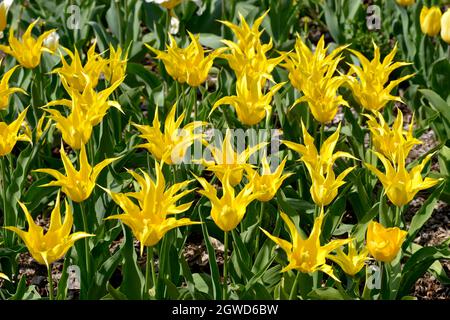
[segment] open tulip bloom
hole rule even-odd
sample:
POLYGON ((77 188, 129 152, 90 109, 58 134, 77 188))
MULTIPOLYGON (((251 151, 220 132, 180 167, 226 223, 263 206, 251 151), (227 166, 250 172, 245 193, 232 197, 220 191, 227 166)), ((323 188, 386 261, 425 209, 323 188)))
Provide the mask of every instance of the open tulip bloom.
POLYGON ((31 34, 32 30, 38 22, 36 19, 33 23, 31 23, 23 35, 21 39, 15 38, 14 35, 14 30, 11 28, 9 31, 9 45, 0 45, 0 50, 14 57, 24 68, 33 69, 39 65, 41 61, 41 56, 43 52, 54 53, 43 45, 45 39, 56 30, 50 30, 45 32, 36 39, 31 34))
POLYGON ((76 202, 81 202, 89 198, 95 186, 95 183, 98 176, 104 168, 119 158, 114 158, 106 159, 93 167, 89 164, 84 144, 82 147, 79 155, 80 169, 76 170, 71 161, 64 150, 64 146, 61 144, 60 152, 66 175, 61 174, 59 171, 52 169, 38 169, 34 171, 52 175, 56 180, 41 186, 41 187, 56 186, 61 187, 62 191, 72 200, 76 202))

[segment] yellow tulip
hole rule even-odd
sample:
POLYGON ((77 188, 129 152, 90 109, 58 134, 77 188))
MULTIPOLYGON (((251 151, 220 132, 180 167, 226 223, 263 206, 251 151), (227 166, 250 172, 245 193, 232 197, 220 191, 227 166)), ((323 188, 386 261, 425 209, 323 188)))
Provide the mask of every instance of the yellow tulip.
POLYGON ((397 256, 406 237, 407 232, 396 227, 392 228, 386 228, 382 225, 374 221, 371 221, 368 226, 367 233, 367 248, 372 256, 378 261, 387 262, 391 262, 397 256))
POLYGON ((410 151, 415 145, 421 144, 423 142, 413 137, 414 120, 412 118, 408 131, 403 129, 403 115, 400 109, 398 109, 398 113, 396 119, 393 124, 391 130, 380 112, 374 110, 374 114, 378 117, 378 122, 374 115, 364 115, 368 118, 367 124, 370 131, 374 147, 376 151, 381 153, 394 163, 398 162, 400 154, 408 155, 410 151))
POLYGON ((267 10, 262 16, 255 20, 251 28, 247 23, 244 17, 240 13, 239 15, 241 22, 240 26, 234 24, 228 21, 220 21, 234 32, 237 39, 237 43, 227 40, 221 40, 228 48, 231 52, 220 56, 226 59, 238 78, 241 78, 245 75, 254 79, 259 78, 262 82, 263 87, 265 79, 272 80, 271 71, 285 58, 285 54, 278 57, 267 59, 266 54, 273 47, 272 38, 268 44, 261 44, 260 37, 263 31, 258 30, 268 12, 267 10))
POLYGON ((50 114, 50 118, 56 123, 56 127, 62 134, 62 138, 72 149, 77 150, 81 149, 89 140, 91 136, 93 128, 91 121, 87 118, 78 102, 78 101, 75 95, 72 99, 71 113, 67 117, 62 115, 58 110, 46 109, 44 110, 50 114))
POLYGON ((322 207, 328 205, 335 199, 338 194, 338 188, 345 184, 344 178, 356 167, 351 167, 346 169, 336 177, 333 170, 332 165, 330 165, 324 170, 321 168, 315 168, 308 163, 305 163, 312 181, 310 192, 312 198, 315 204, 322 207))
POLYGON ((441 37, 446 43, 450 44, 450 9, 446 9, 448 10, 442 15, 441 22, 441 37))
POLYGON ((46 38, 56 30, 50 30, 45 32, 36 39, 31 34, 32 30, 38 21, 37 19, 32 23, 31 23, 23 35, 21 39, 15 38, 13 28, 10 29, 9 34, 9 46, 0 45, 0 50, 5 52, 7 54, 12 56, 24 67, 29 69, 33 69, 39 65, 41 60, 41 56, 43 52, 53 53, 52 51, 43 46, 43 43, 46 38))
POLYGON ((349 106, 342 96, 337 94, 339 88, 345 82, 345 78, 340 76, 334 76, 341 58, 340 54, 346 47, 338 47, 327 56, 328 47, 326 47, 323 35, 319 41, 316 49, 313 53, 298 35, 295 46, 295 52, 289 54, 283 67, 289 71, 289 78, 293 86, 298 90, 303 92, 303 96, 295 101, 293 107, 299 103, 303 102, 307 102, 311 112, 316 120, 322 123, 327 123, 333 120, 337 112, 340 105, 349 106))
POLYGON ((347 46, 338 47, 329 54, 327 55, 328 47, 325 47, 325 41, 324 36, 321 37, 314 52, 304 43, 300 36, 297 36, 294 52, 289 53, 283 65, 282 65, 289 73, 289 78, 293 86, 299 91, 308 91, 308 86, 319 83, 324 76, 328 74, 333 75, 340 60, 342 59, 340 54, 347 46))
POLYGON ((122 82, 125 76, 127 65, 128 50, 124 55, 120 46, 116 49, 110 43, 109 59, 107 59, 107 64, 104 69, 105 78, 111 83, 115 83, 120 80, 122 82))
POLYGON ((187 218, 178 219, 174 217, 167 217, 170 215, 175 215, 184 212, 190 208, 192 202, 177 206, 176 202, 194 190, 179 191, 187 186, 192 181, 185 181, 174 185, 166 189, 165 180, 162 171, 162 164, 156 164, 155 170, 156 172, 156 181, 153 181, 147 173, 142 171, 143 176, 129 170, 129 172, 139 184, 139 191, 126 194, 112 192, 109 190, 105 189, 124 212, 123 214, 115 215, 107 217, 106 219, 118 219, 131 228, 134 235, 140 243, 140 251, 142 256, 144 246, 155 246, 163 237, 170 230, 178 227, 201 223, 192 221, 187 218), (137 200, 137 205, 132 199, 137 200))
POLYGON ((23 89, 14 87, 10 88, 8 83, 11 77, 14 72, 18 67, 19 66, 12 67, 9 71, 4 74, 0 82, 0 110, 3 110, 7 108, 9 104, 9 99, 10 95, 20 92, 20 93, 27 94, 23 89))
POLYGON ((44 106, 45 107, 61 105, 72 109, 72 114, 75 108, 74 104, 82 116, 94 126, 98 125, 103 119, 110 107, 113 107, 123 112, 119 103, 113 100, 108 100, 113 91, 123 82, 123 77, 114 83, 109 87, 99 92, 96 91, 88 79, 85 89, 81 93, 77 90, 70 87, 66 80, 62 78, 62 84, 68 92, 72 99, 73 100, 64 99, 56 100, 49 103, 44 106))
MULTIPOLYGON (((323 124, 331 122, 335 117, 339 109, 339 106, 349 106, 342 96, 337 94, 339 88, 345 81, 344 77, 333 76, 334 71, 334 67, 331 67, 327 75, 319 79, 318 82, 308 82, 303 85, 303 96, 296 100, 291 108, 291 109, 301 102, 307 102, 309 109, 315 120, 323 124)), ((336 61, 336 67, 338 61, 336 61)))
POLYGON ((420 16, 420 24, 422 32, 427 35, 433 37, 437 35, 440 31, 441 26, 440 22, 442 15, 440 8, 437 6, 433 6, 430 8, 424 6, 421 11, 420 16))
POLYGON ((228 104, 234 107, 236 111, 238 119, 242 124, 250 126, 255 125, 265 118, 266 114, 269 114, 272 108, 270 104, 273 96, 285 83, 280 83, 273 86, 264 94, 260 79, 250 79, 245 74, 242 78, 238 78, 236 86, 237 96, 229 96, 219 99, 214 105, 210 114, 221 105, 225 105, 228 104))
POLYGON ((336 249, 336 254, 334 255, 331 254, 326 257, 338 264, 347 275, 354 276, 365 266, 365 262, 369 260, 368 256, 369 252, 365 246, 359 253, 355 246, 355 241, 348 242, 348 254, 344 253, 341 248, 336 249))
POLYGON ((273 198, 285 179, 292 175, 292 173, 288 173, 283 176, 283 170, 286 163, 286 157, 272 174, 272 172, 266 156, 262 160, 262 173, 261 175, 256 171, 249 166, 245 168, 248 180, 253 184, 254 192, 259 194, 256 199, 260 201, 265 202, 269 201, 273 198))
POLYGON ((34 171, 48 174, 54 177, 57 180, 40 186, 42 187, 53 186, 61 187, 62 190, 71 200, 79 203, 89 198, 95 186, 96 179, 103 169, 114 161, 119 158, 112 158, 106 159, 93 167, 91 167, 88 161, 84 145, 83 144, 79 155, 80 169, 79 171, 76 170, 71 161, 64 150, 64 146, 61 144, 60 152, 66 175, 61 174, 58 170, 50 169, 38 169, 34 171))
POLYGON ((409 65, 411 63, 399 62, 392 63, 397 51, 397 44, 381 63, 380 58, 380 48, 374 43, 375 52, 374 53, 374 58, 371 62, 363 55, 359 52, 354 50, 350 50, 360 61, 361 67, 351 64, 349 73, 355 73, 357 77, 347 76, 347 81, 349 86, 352 91, 354 96, 362 108, 374 111, 379 111, 390 101, 395 101, 402 102, 401 97, 391 95, 391 91, 400 83, 414 76, 414 74, 404 76, 396 80, 389 82, 390 74, 395 70, 403 66, 409 65))
POLYGON ((55 53, 59 46, 59 40, 60 38, 57 32, 55 31, 52 33, 44 40, 43 45, 45 47, 51 51, 53 53, 55 53))
POLYGON ((9 9, 13 2, 13 0, 3 0, 0 4, 0 33, 4 31, 7 25, 7 17, 9 9))
POLYGON ((303 140, 304 144, 299 144, 285 140, 281 142, 294 151, 302 155, 299 161, 302 161, 310 166, 315 171, 320 170, 324 171, 330 166, 332 166, 337 159, 343 157, 354 159, 356 159, 354 156, 346 152, 340 151, 334 152, 334 150, 338 141, 341 127, 340 123, 337 129, 330 137, 325 140, 320 148, 320 154, 318 151, 314 142, 314 138, 310 135, 302 122, 303 140))
POLYGON ((60 204, 60 194, 58 193, 55 206, 51 214, 49 230, 44 235, 44 228, 34 223, 33 219, 25 205, 19 201, 19 203, 26 216, 28 224, 28 231, 26 232, 15 227, 4 227, 18 234, 24 242, 33 258, 39 263, 48 267, 53 262, 63 257, 74 244, 77 240, 95 235, 82 232, 78 232, 70 234, 73 224, 73 218, 72 209, 65 200, 66 212, 64 222, 61 221, 60 204))
POLYGON ((9 282, 9 279, 5 274, 0 272, 0 279, 8 280, 9 282))
POLYGON ((195 130, 205 124, 204 122, 196 121, 192 122, 180 129, 180 126, 183 121, 185 115, 183 114, 175 120, 175 115, 177 108, 176 102, 167 116, 164 125, 164 132, 161 131, 161 126, 158 115, 158 110, 155 110, 155 115, 153 121, 153 126, 133 124, 141 133, 140 137, 146 140, 146 143, 137 145, 136 148, 145 148, 159 161, 169 164, 176 164, 181 162, 185 156, 188 149, 196 140, 200 140, 203 138, 203 134, 199 133, 194 133, 195 130))
POLYGON ((281 212, 281 216, 288 228, 291 236, 292 243, 274 236, 269 233, 265 230, 261 229, 266 235, 286 252, 289 264, 280 271, 284 272, 295 269, 303 273, 311 273, 317 271, 322 271, 337 281, 340 281, 334 274, 331 266, 326 264, 326 258, 332 251, 351 241, 351 239, 333 240, 322 246, 320 243, 321 230, 324 216, 323 207, 320 214, 315 220, 313 227, 309 237, 307 239, 303 239, 292 220, 285 213, 281 212))
POLYGON ((203 178, 195 176, 204 189, 197 192, 206 197, 210 200, 212 208, 211 209, 211 216, 216 225, 225 232, 235 229, 242 220, 246 212, 247 206, 259 196, 259 194, 254 192, 253 185, 252 183, 248 183, 237 195, 230 181, 231 173, 226 171, 222 180, 222 185, 223 193, 220 199, 217 195, 217 191, 213 185, 212 185, 203 178))
POLYGON ((414 4, 415 4, 415 0, 396 0, 397 4, 399 4, 401 6, 410 6, 414 4))
POLYGON ((205 58, 205 51, 199 41, 199 35, 195 36, 189 32, 191 43, 185 48, 179 48, 174 38, 170 34, 170 45, 167 46, 167 52, 158 50, 146 44, 146 47, 156 54, 157 54, 156 59, 162 60, 169 75, 181 84, 186 83, 192 87, 197 87, 207 80, 208 74, 213 64, 213 60, 221 54, 226 49, 222 48, 213 51, 205 58))
POLYGON ((412 201, 417 192, 430 188, 437 184, 441 179, 427 178, 423 179, 421 173, 423 170, 426 163, 430 160, 433 155, 431 154, 425 157, 423 161, 408 172, 405 166, 405 161, 406 155, 401 153, 398 157, 398 162, 393 166, 389 160, 383 155, 381 153, 375 152, 375 153, 384 165, 386 173, 383 173, 374 166, 368 163, 365 164, 369 170, 375 174, 383 185, 385 192, 392 203, 398 207, 402 207, 412 201))
POLYGON ((24 122, 28 108, 19 114, 18 118, 9 125, 4 122, 0 122, 0 135, 2 138, 0 141, 0 156, 4 156, 10 153, 14 147, 17 141, 26 141, 32 143, 31 136, 26 133, 20 135, 19 131, 21 127, 24 122))
POLYGON ((241 182, 245 168, 251 166, 247 162, 254 153, 267 144, 268 143, 260 143, 254 146, 245 148, 245 150, 238 154, 234 149, 231 140, 231 131, 227 130, 226 134, 223 140, 221 148, 209 145, 206 147, 210 150, 213 157, 213 161, 208 161, 202 160, 202 164, 205 165, 207 170, 212 172, 223 182, 224 177, 227 172, 230 172, 229 183, 234 187, 241 182))
MULTIPOLYGON (((58 73, 61 78, 65 80, 66 86, 80 92, 84 91, 88 84, 88 82, 93 89, 97 86, 100 75, 105 68, 108 62, 95 52, 96 42, 94 41, 87 53, 87 62, 83 65, 78 51, 75 49, 73 53, 67 48, 63 48, 63 49, 71 59, 71 63, 69 65, 63 55, 61 53, 61 60, 62 66, 53 70, 52 73, 58 73)), ((69 92, 73 90, 68 90, 69 92)))

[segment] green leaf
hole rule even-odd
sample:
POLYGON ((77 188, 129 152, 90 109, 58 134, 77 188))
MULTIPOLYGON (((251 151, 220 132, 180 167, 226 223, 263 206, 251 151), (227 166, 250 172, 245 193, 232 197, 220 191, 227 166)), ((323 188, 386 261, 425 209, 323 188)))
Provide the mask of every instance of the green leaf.
POLYGON ((398 293, 397 298, 401 298, 404 296, 409 294, 412 287, 417 280, 419 278, 425 273, 436 260, 443 259, 450 259, 450 250, 448 240, 441 245, 437 247, 425 247, 419 250, 411 256, 404 266, 403 268, 401 280, 398 293))
POLYGON ((128 228, 124 226, 125 241, 122 253, 124 260, 123 271, 123 280, 120 286, 120 291, 129 299, 135 300, 138 299, 138 300, 143 298, 145 284, 145 280, 143 275, 137 263, 137 255, 134 246, 133 236, 131 232, 128 228))
POLYGON ((427 89, 422 89, 418 91, 420 91, 436 110, 439 111, 444 118, 447 122, 450 122, 450 108, 446 101, 434 91, 427 89))
MULTIPOLYGON (((213 295, 213 299, 217 300, 222 298, 222 286, 220 282, 220 277, 219 270, 216 259, 215 251, 210 241, 208 231, 203 216, 199 209, 199 215, 202 223, 201 225, 204 239, 208 254, 210 268, 212 279, 213 295)), ((195 282, 195 277, 194 280, 195 282)))
POLYGON ((343 292, 331 287, 327 287, 329 288, 321 288, 313 289, 308 295, 309 298, 317 300, 347 300, 351 299, 350 297, 343 292))
POLYGON ((430 218, 434 210, 439 199, 439 197, 444 188, 445 184, 441 183, 439 187, 433 192, 421 207, 415 214, 412 219, 408 232, 408 237, 404 243, 402 248, 406 248, 414 239, 417 233, 420 229, 430 218))

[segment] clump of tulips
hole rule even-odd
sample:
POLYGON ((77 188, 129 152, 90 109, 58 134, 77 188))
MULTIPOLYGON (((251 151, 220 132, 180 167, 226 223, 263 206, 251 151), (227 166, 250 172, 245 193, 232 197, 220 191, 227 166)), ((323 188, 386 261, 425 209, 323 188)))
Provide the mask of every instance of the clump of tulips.
MULTIPOLYGON (((0 85, 0 109, 2 113, 0 150, 3 194, 3 219, 2 246, 24 245, 35 261, 48 269, 49 299, 64 298, 66 287, 53 287, 52 264, 64 259, 64 271, 71 265, 77 265, 81 273, 81 298, 187 298, 239 299, 244 298, 304 299, 319 297, 326 291, 338 298, 356 299, 401 298, 410 294, 418 248, 411 252, 410 242, 425 221, 405 223, 406 208, 419 192, 432 189, 436 198, 442 178, 424 171, 435 154, 430 152, 419 161, 409 163, 409 155, 414 147, 423 143, 414 132, 414 117, 407 123, 400 108, 393 108, 393 102, 404 103, 396 88, 413 78, 414 74, 397 75, 411 64, 396 60, 397 44, 384 58, 378 45, 373 43, 373 59, 348 46, 327 46, 323 35, 313 50, 303 36, 297 35, 292 50, 287 52, 274 50, 274 40, 264 42, 262 25, 269 15, 268 10, 251 24, 240 14, 238 24, 225 20, 218 21, 231 37, 221 40, 223 47, 204 49, 200 36, 189 32, 183 45, 171 34, 164 50, 149 42, 140 48, 155 62, 155 70, 161 74, 163 104, 159 106, 142 93, 139 98, 146 110, 133 111, 132 96, 141 89, 128 78, 137 62, 129 62, 131 50, 109 43, 105 52, 99 53, 97 41, 91 41, 86 53, 79 49, 59 46, 54 28, 36 37, 31 34, 39 20, 32 22, 20 38, 12 27, 8 31, 7 44, 0 45, 8 60, 18 64, 2 74, 0 85), (14 102, 36 93, 11 83, 12 76, 26 68, 37 77, 43 77, 41 70, 45 54, 58 61, 46 74, 61 86, 60 96, 48 95, 42 90, 43 104, 17 108, 14 102), (14 180, 15 152, 27 144, 39 159, 30 170, 30 178, 35 179, 26 192, 9 193, 7 182, 14 180), (233 129, 282 129, 286 127, 279 151, 266 152, 271 140, 266 137, 241 149, 234 142, 233 129), (201 234, 208 254, 209 275, 191 274, 183 250, 192 233, 201 234), (220 76, 215 88, 204 88, 218 62, 232 80, 231 88, 219 90, 226 78, 220 76), (221 272, 211 242, 211 235, 223 241, 223 266, 221 272), (219 125, 225 134, 218 144, 211 144, 205 129, 219 125), (204 147, 210 157, 203 155, 188 164, 183 162, 195 146, 204 147), (47 192, 45 204, 28 202, 34 189, 47 192), (51 210, 48 227, 37 224, 35 216, 51 210), (109 281, 115 269, 121 271, 122 284, 115 289, 109 281), (371 285, 372 266, 376 266, 382 284, 374 289, 371 285), (59 148, 57 157, 38 152, 52 143, 59 148), (351 214, 356 195, 364 213, 351 214), (366 131, 368 140, 352 138, 354 130, 366 131), (336 120, 339 112, 349 115, 354 122, 336 120), (347 210, 352 217, 351 223, 341 221, 347 210), (206 292, 198 285, 202 281, 211 288, 206 292), (138 263, 138 257, 146 257, 143 269, 138 263), (108 146, 111 137, 117 137, 114 146, 108 146), (119 241, 119 250, 112 247, 112 241, 119 241), (65 214, 61 216, 62 201, 65 214), (133 239, 139 243, 135 249, 133 239)), ((441 12, 424 7, 420 19, 422 31, 431 37, 440 33, 448 43, 447 12, 442 17, 442 27, 437 25, 441 12)), ((11 3, 4 0, 0 5, 0 32, 6 29, 6 16, 11 3)), ((17 272, 0 264, 5 286, 11 286, 17 272)), ((173 11, 183 1, 158 1, 163 8, 173 11)), ((396 1, 402 6, 411 5, 409 1, 396 1)), ((429 263, 425 270, 437 259, 427 258, 429 263)))

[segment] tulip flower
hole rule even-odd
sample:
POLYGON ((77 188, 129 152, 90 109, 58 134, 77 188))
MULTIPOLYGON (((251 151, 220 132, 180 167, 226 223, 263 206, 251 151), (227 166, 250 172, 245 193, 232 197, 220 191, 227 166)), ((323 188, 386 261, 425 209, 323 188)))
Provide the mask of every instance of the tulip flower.
POLYGON ((124 55, 120 46, 116 49, 110 43, 109 54, 109 59, 107 59, 107 64, 104 69, 105 78, 111 83, 117 83, 118 81, 122 82, 125 76, 127 65, 128 50, 124 55))
POLYGON ((282 66, 289 72, 289 78, 293 86, 299 91, 304 92, 310 84, 317 85, 325 75, 333 76, 338 63, 341 59, 340 53, 346 48, 346 46, 342 46, 335 49, 329 54, 327 56, 328 47, 325 47, 325 41, 324 36, 321 37, 314 52, 304 43, 300 36, 297 36, 294 52, 289 53, 285 62, 282 66))
POLYGON ((437 6, 433 6, 430 8, 424 6, 421 11, 420 16, 420 26, 423 33, 431 37, 436 36, 440 31, 441 27, 441 23, 440 23, 442 15, 440 8, 437 6))
POLYGON ((334 65, 328 69, 327 74, 319 79, 315 83, 312 79, 308 81, 302 86, 304 95, 295 101, 291 109, 301 102, 307 102, 309 109, 315 120, 323 124, 331 122, 335 117, 340 106, 349 106, 342 96, 337 94, 339 88, 346 80, 342 77, 333 75, 339 61, 337 59, 334 65))
POLYGON ((77 98, 75 95, 72 99, 71 113, 67 117, 62 115, 58 110, 46 109, 44 110, 50 114, 50 118, 56 123, 56 128, 62 133, 62 137, 63 141, 69 145, 72 149, 77 150, 81 149, 85 144, 87 144, 91 136, 93 128, 92 122, 87 118, 78 102, 77 98))
POLYGON ((399 5, 404 7, 413 5, 414 3, 415 5, 415 0, 396 0, 397 4, 399 4, 399 5))
POLYGON ((22 93, 26 95, 27 94, 23 89, 14 87, 10 88, 8 83, 11 77, 14 72, 18 67, 19 66, 15 66, 5 73, 2 78, 0 82, 0 110, 3 110, 7 108, 9 104, 9 96, 15 93, 22 93))
POLYGON ((349 86, 352 91, 354 96, 362 108, 372 111, 380 111, 390 101, 394 101, 403 102, 400 97, 391 95, 391 91, 400 83, 414 76, 413 74, 407 75, 393 81, 389 82, 390 74, 395 70, 403 66, 409 65, 411 63, 399 62, 392 63, 397 51, 397 44, 381 63, 380 58, 380 48, 374 43, 375 52, 374 53, 374 58, 371 62, 361 53, 354 50, 350 50, 360 61, 361 66, 350 64, 350 73, 355 73, 357 78, 351 76, 347 76, 347 81, 349 86))
POLYGON ((297 99, 291 108, 302 102, 307 102, 311 112, 316 120, 322 123, 327 123, 333 120, 337 112, 339 105, 348 106, 348 103, 337 92, 339 88, 345 81, 344 77, 334 75, 341 58, 340 54, 346 47, 338 47, 327 56, 328 47, 326 47, 323 35, 318 43, 314 53, 313 53, 298 35, 295 47, 295 52, 289 54, 283 67, 289 71, 289 78, 293 86, 298 90, 303 92, 303 97, 297 99))
POLYGON ((6 27, 7 23, 7 17, 9 9, 11 6, 13 2, 13 0, 3 0, 0 4, 0 33, 4 31, 6 27))
POLYGON ((213 161, 202 160, 203 165, 205 165, 208 171, 214 172, 217 177, 223 182, 224 177, 227 172, 230 172, 229 183, 234 187, 241 182, 245 168, 251 166, 247 162, 252 155, 268 143, 260 143, 254 146, 245 148, 245 150, 238 154, 234 149, 231 140, 231 131, 227 130, 226 134, 222 142, 221 148, 209 145, 206 147, 210 150, 213 157, 213 161))
POLYGON ((302 122, 303 141, 304 145, 284 140, 281 142, 289 148, 303 156, 298 160, 310 165, 313 170, 325 171, 330 166, 332 166, 337 159, 343 157, 354 159, 356 159, 354 156, 346 152, 340 151, 333 153, 339 138, 341 124, 339 124, 337 129, 330 137, 325 140, 320 148, 320 154, 318 151, 314 142, 314 138, 310 135, 302 122))
POLYGON ((313 200, 316 205, 323 207, 331 203, 335 199, 338 194, 338 188, 345 184, 344 178, 356 167, 351 167, 346 169, 336 177, 333 170, 332 165, 329 165, 324 171, 323 168, 311 166, 309 163, 305 163, 306 166, 312 181, 312 184, 310 188, 310 193, 313 200))
POLYGON ((227 232, 235 229, 242 220, 246 212, 247 206, 258 197, 262 194, 254 193, 254 185, 251 183, 246 184, 245 186, 237 195, 230 181, 231 176, 231 172, 226 172, 222 180, 222 184, 223 194, 219 199, 216 188, 203 178, 195 176, 204 189, 197 192, 211 200, 211 216, 216 225, 223 231, 227 232))
POLYGON ((68 92, 72 99, 73 100, 63 99, 52 101, 44 106, 45 107, 60 105, 65 106, 72 109, 72 114, 75 108, 80 112, 80 116, 85 118, 92 126, 98 125, 103 119, 110 107, 113 107, 123 112, 119 103, 113 100, 109 100, 109 97, 113 92, 122 82, 123 78, 119 79, 109 87, 99 92, 96 91, 88 78, 85 89, 80 92, 69 85, 67 81, 63 78, 62 83, 65 88, 68 92))
POLYGON ((431 158, 433 154, 427 155, 422 162, 414 167, 408 172, 405 166, 405 160, 406 156, 400 148, 401 153, 398 158, 398 162, 393 166, 389 160, 385 156, 380 153, 374 152, 384 165, 386 173, 383 173, 374 166, 368 163, 365 164, 369 170, 373 172, 378 178, 382 184, 389 199, 392 203, 398 207, 402 207, 412 201, 415 196, 418 192, 432 187, 441 181, 442 179, 427 178, 423 179, 421 174, 426 164, 431 158))
POLYGON ((10 226, 5 228, 18 234, 24 242, 33 258, 40 264, 47 266, 48 269, 50 264, 64 256, 77 240, 95 235, 82 232, 78 232, 70 234, 73 224, 73 217, 72 210, 69 204, 65 200, 66 212, 64 222, 61 221, 60 204, 60 194, 58 193, 55 206, 51 213, 50 224, 48 231, 44 234, 44 228, 34 223, 33 219, 27 208, 23 203, 18 202, 24 212, 28 223, 28 231, 23 231, 16 227, 10 226))
POLYGON ((56 31, 55 31, 52 33, 44 40, 43 45, 45 47, 51 51, 53 53, 55 53, 59 46, 59 41, 60 37, 56 31))
POLYGON ((9 282, 9 279, 5 274, 0 272, 0 279, 8 280, 9 282))
POLYGON ((185 190, 181 192, 191 181, 185 181, 181 183, 177 183, 170 187, 166 188, 165 178, 162 172, 162 163, 155 166, 156 176, 156 181, 152 180, 146 172, 142 171, 142 176, 132 171, 128 171, 139 184, 139 191, 133 192, 127 194, 115 193, 105 189, 112 198, 124 212, 123 214, 109 216, 105 220, 118 219, 131 228, 134 235, 140 243, 140 253, 143 253, 144 246, 151 247, 157 244, 168 231, 175 228, 200 223, 192 221, 188 218, 183 218, 179 219, 168 216, 179 214, 191 208, 192 202, 177 206, 176 202, 194 190, 185 190), (133 199, 137 200, 137 204, 131 200, 133 199))
POLYGON ((262 16, 255 20, 251 28, 250 27, 243 16, 239 14, 241 22, 240 26, 234 24, 228 21, 219 21, 232 30, 237 38, 237 43, 227 40, 221 40, 228 48, 230 52, 220 56, 226 59, 238 78, 241 78, 245 75, 254 79, 259 78, 262 82, 262 87, 264 84, 263 79, 273 80, 271 74, 273 70, 285 57, 285 54, 278 57, 267 59, 266 54, 273 46, 272 38, 268 44, 261 44, 260 37, 263 31, 258 30, 269 11, 266 11, 262 16))
POLYGON ((309 237, 307 239, 303 239, 294 223, 285 213, 281 212, 281 217, 287 226, 288 227, 292 242, 291 243, 283 239, 274 236, 265 230, 261 229, 266 235, 286 252, 289 264, 280 271, 285 272, 294 269, 304 273, 311 273, 317 271, 322 271, 337 281, 340 282, 338 278, 334 275, 332 267, 326 264, 326 259, 332 251, 350 242, 352 239, 333 240, 322 246, 320 243, 320 237, 324 215, 323 208, 322 209, 319 216, 315 219, 313 227, 309 237))
POLYGON ((0 122, 0 135, 2 138, 0 141, 0 156, 4 156, 9 154, 12 150, 17 142, 18 141, 26 141, 32 143, 31 137, 27 134, 19 134, 19 130, 24 122, 28 108, 19 114, 18 118, 9 125, 4 122, 0 122))
POLYGON ((43 46, 43 43, 46 38, 55 31, 54 29, 45 32, 36 39, 31 34, 32 30, 38 21, 37 19, 32 23, 31 23, 23 35, 21 39, 15 38, 14 35, 14 30, 11 28, 9 32, 9 46, 0 45, 0 50, 5 52, 7 54, 12 56, 24 67, 29 69, 33 69, 39 65, 41 60, 41 56, 43 52, 53 53, 49 49, 43 46))
MULTIPOLYGON (((65 80, 66 86, 74 90, 78 90, 80 92, 84 91, 88 84, 88 82, 93 89, 97 86, 100 75, 105 68, 108 62, 95 52, 96 42, 94 41, 87 53, 87 62, 83 65, 79 54, 76 49, 72 52, 66 48, 63 49, 71 59, 71 64, 69 64, 61 53, 61 60, 62 66, 53 70, 52 73, 58 73, 61 78, 65 80)), ((72 90, 68 90, 69 94, 72 90)))
POLYGON ((406 237, 407 232, 396 227, 390 228, 386 228, 378 222, 372 221, 368 224, 367 235, 367 248, 370 253, 376 260, 388 263, 392 261, 397 256, 406 237))
POLYGON ((273 96, 285 83, 280 83, 275 85, 264 94, 260 79, 250 79, 245 74, 242 78, 238 78, 236 86, 237 96, 229 96, 219 99, 214 105, 210 114, 221 105, 225 105, 228 104, 234 107, 236 111, 238 119, 242 124, 250 126, 255 125, 265 118, 266 114, 269 114, 272 108, 270 104, 273 96))
POLYGON ((159 121, 158 110, 155 110, 155 114, 153 122, 153 126, 133 124, 141 133, 140 137, 146 140, 146 143, 137 145, 136 148, 145 148, 159 161, 169 164, 176 164, 181 162, 185 156, 187 150, 196 140, 200 140, 203 138, 203 134, 199 133, 194 133, 195 130, 205 124, 204 122, 196 121, 192 122, 181 129, 179 128, 184 118, 185 114, 183 114, 175 120, 175 115, 177 108, 177 104, 175 104, 165 119, 164 132, 161 131, 161 125, 159 121))
POLYGON ((189 32, 191 42, 187 48, 179 48, 174 38, 169 33, 170 41, 170 45, 167 46, 167 52, 158 50, 146 44, 146 47, 156 54, 157 54, 156 59, 162 60, 169 75, 181 84, 186 83, 192 87, 197 87, 206 81, 209 72, 213 64, 213 60, 221 54, 226 49, 222 48, 213 51, 205 58, 205 51, 199 41, 199 35, 195 36, 189 32))
POLYGON ((64 150, 64 146, 61 144, 60 152, 66 175, 61 174, 59 171, 52 169, 38 169, 34 171, 48 174, 54 177, 57 180, 40 186, 42 187, 55 186, 61 187, 62 191, 73 201, 79 203, 89 198, 95 186, 96 179, 104 168, 119 158, 112 158, 106 159, 93 167, 91 167, 88 161, 85 147, 83 144, 79 155, 80 168, 78 172, 64 150))
POLYGON ((441 22, 441 37, 446 43, 450 44, 450 9, 446 9, 448 10, 442 15, 441 22))
POLYGON ((256 199, 260 201, 265 202, 269 201, 273 198, 285 179, 292 175, 292 173, 288 173, 283 176, 283 170, 285 166, 286 162, 286 157, 280 164, 273 173, 268 162, 267 157, 262 158, 262 174, 260 175, 257 171, 253 169, 249 166, 245 168, 246 170, 247 177, 254 187, 254 192, 259 194, 256 199))
POLYGON ((367 124, 370 131, 374 147, 374 149, 382 154, 394 163, 397 163, 401 154, 407 155, 414 146, 422 143, 423 142, 413 137, 413 130, 414 122, 412 119, 409 128, 407 132, 403 128, 403 115, 400 109, 398 109, 398 113, 396 119, 393 124, 391 130, 380 112, 374 110, 374 115, 365 115, 368 119, 367 124), (377 116, 378 120, 374 117, 377 116))
POLYGON ((365 246, 359 253, 355 246, 355 241, 348 242, 348 253, 346 254, 341 248, 337 248, 335 255, 331 254, 326 257, 338 264, 347 275, 354 276, 365 266, 365 262, 369 260, 368 256, 369 252, 365 246))

